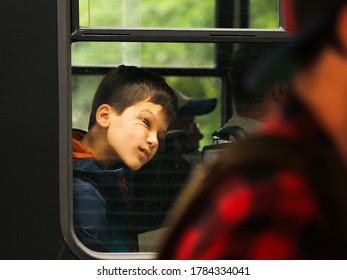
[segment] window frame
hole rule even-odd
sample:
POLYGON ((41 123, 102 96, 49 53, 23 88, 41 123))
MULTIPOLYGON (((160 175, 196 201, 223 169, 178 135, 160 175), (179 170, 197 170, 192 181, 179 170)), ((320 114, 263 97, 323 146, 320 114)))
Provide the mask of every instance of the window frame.
MULTIPOLYGON (((284 42, 289 39, 289 35, 283 28, 273 29, 258 29, 232 28, 228 27, 234 20, 234 11, 230 10, 230 0, 216 0, 216 17, 218 28, 84 28, 80 28, 79 23, 79 0, 61 0, 56 2, 58 7, 58 27, 59 91, 59 148, 60 152, 59 165, 60 189, 60 207, 61 227, 66 243, 77 256, 84 259, 154 259, 158 253, 143 253, 139 252, 133 253, 101 253, 90 250, 79 241, 74 231, 73 223, 72 192, 72 147, 71 143, 72 135, 72 112, 71 75, 76 74, 92 75, 96 73, 107 73, 112 67, 79 67, 71 65, 71 44, 75 42, 89 41, 94 42, 100 41, 105 42, 168 42, 197 43, 216 43, 216 68, 167 68, 163 67, 147 68, 162 75, 175 76, 209 76, 218 77, 222 80, 221 97, 222 103, 232 104, 231 97, 226 94, 229 90, 229 84, 227 80, 227 66, 223 62, 227 54, 223 49, 223 43, 266 42, 284 42), (225 22, 219 21, 218 15, 223 15, 225 22)), ((222 123, 233 113, 222 106, 222 123)), ((234 0, 239 2, 243 9, 248 9, 248 1, 234 0)), ((240 27, 245 26, 248 20, 247 16, 240 18, 240 27)), ((281 12, 279 14, 281 27, 281 12)))

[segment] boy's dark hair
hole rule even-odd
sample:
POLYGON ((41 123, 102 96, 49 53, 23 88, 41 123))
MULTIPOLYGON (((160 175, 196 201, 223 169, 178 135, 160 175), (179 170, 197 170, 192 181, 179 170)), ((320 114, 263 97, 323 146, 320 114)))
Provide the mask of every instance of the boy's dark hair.
POLYGON ((126 108, 140 101, 147 100, 156 104, 161 105, 164 109, 168 122, 171 122, 175 117, 177 110, 177 98, 172 88, 168 85, 163 77, 157 74, 135 66, 130 66, 120 65, 120 66, 110 71, 103 79, 98 87, 93 100, 88 129, 89 130, 96 124, 96 112, 100 105, 107 104, 115 108, 118 114, 122 114, 126 108))

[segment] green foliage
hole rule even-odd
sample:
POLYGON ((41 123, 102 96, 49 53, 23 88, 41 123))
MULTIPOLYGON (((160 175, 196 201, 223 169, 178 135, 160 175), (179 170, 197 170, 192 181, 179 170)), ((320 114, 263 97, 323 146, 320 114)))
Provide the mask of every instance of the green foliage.
POLYGON ((199 0, 181 1, 183 0, 169 1, 162 1, 152 0, 150 1, 143 1, 143 18, 142 26, 147 27, 175 27, 180 28, 214 27, 214 18, 215 4, 213 0, 203 1, 199 0))
POLYGON ((150 0, 80 0, 80 25, 85 26, 101 26, 126 27, 174 27, 178 28, 193 27, 214 27, 214 20, 215 2, 212 0, 182 0, 165 0, 167 1, 150 0))
POLYGON ((278 28, 279 26, 278 10, 279 10, 278 4, 278 0, 250 0, 250 27, 253 28, 278 28))

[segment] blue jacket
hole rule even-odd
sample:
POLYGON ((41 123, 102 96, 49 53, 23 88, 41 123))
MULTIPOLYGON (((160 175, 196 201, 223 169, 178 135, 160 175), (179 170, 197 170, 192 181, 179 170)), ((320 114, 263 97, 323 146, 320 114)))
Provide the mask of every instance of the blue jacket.
POLYGON ((137 238, 131 229, 131 216, 129 207, 127 194, 123 185, 124 179, 124 168, 120 166, 114 169, 106 169, 102 163, 94 158, 88 157, 74 160, 73 171, 73 203, 74 227, 77 236, 84 245, 93 250, 103 252, 125 252, 136 251, 137 247, 137 238))

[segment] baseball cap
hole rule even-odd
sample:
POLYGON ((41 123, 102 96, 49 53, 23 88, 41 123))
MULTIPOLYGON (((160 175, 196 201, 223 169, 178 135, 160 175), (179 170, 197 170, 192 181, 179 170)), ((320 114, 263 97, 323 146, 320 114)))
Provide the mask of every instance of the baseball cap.
POLYGON ((190 117, 202 115, 209 113, 215 109, 217 103, 217 99, 215 98, 205 98, 195 99, 188 97, 180 92, 175 91, 177 97, 178 103, 178 109, 177 116, 181 116, 190 117))
POLYGON ((283 0, 281 5, 287 6, 292 14, 287 17, 291 20, 289 32, 291 36, 288 41, 271 50, 255 64, 254 68, 250 71, 243 82, 246 89, 254 92, 258 90, 264 90, 269 88, 273 85, 275 81, 286 81, 290 80, 293 74, 300 64, 310 61, 320 49, 323 44, 329 38, 334 41, 334 34, 331 29, 335 21, 336 15, 343 4, 347 4, 347 0, 283 0))

